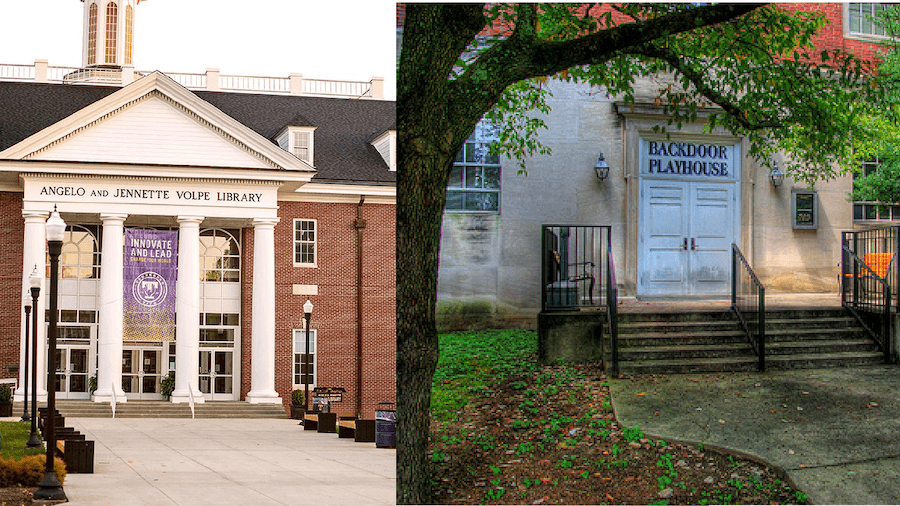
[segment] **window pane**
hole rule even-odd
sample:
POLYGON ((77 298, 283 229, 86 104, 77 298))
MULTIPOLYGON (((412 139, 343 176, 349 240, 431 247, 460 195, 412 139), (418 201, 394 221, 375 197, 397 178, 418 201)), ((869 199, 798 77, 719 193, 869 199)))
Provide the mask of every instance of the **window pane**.
POLYGON ((493 193, 479 192, 477 193, 469 193, 465 195, 465 209, 473 211, 498 211, 498 193, 493 193))
POLYGON ((464 168, 460 166, 454 166, 451 171, 448 183, 448 187, 453 188, 459 188, 463 187, 463 180, 464 168))
POLYGON ((466 172, 466 181, 465 188, 482 188, 483 176, 483 167, 467 167, 466 172))
POLYGON ((463 210, 464 193, 457 191, 448 191, 447 196, 445 208, 448 210, 463 210))
POLYGON ((487 166, 483 168, 483 187, 491 189, 500 189, 500 167, 495 167, 487 166))

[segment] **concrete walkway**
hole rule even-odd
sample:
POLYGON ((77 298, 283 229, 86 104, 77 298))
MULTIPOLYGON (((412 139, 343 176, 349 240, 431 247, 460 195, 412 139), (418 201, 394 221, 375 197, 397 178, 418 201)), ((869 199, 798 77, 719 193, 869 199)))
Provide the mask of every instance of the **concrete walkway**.
POLYGON ((645 433, 666 440, 700 443, 750 455, 781 468, 813 504, 900 504, 900 487, 897 482, 900 471, 900 366, 888 365, 860 368, 801 370, 755 373, 670 375, 610 380, 613 403, 619 421, 626 426, 640 426, 645 433))
POLYGON ((64 489, 72 506, 139 505, 154 506, 246 506, 318 504, 323 505, 393 505, 396 499, 395 449, 375 448, 375 443, 357 443, 349 439, 339 439, 336 434, 323 434, 303 430, 296 420, 272 419, 102 419, 76 418, 65 422, 95 441, 95 474, 69 474, 65 480, 64 489))

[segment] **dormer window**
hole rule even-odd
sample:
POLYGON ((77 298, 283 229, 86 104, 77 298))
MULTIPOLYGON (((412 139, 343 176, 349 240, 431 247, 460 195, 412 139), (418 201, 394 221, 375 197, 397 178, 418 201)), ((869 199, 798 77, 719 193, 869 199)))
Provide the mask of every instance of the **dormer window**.
POLYGON ((316 127, 306 127, 288 126, 276 139, 281 148, 291 153, 299 159, 308 163, 314 166, 314 131, 316 127))
POLYGON ((388 130, 373 139, 371 143, 379 153, 391 171, 396 171, 396 130, 388 130))

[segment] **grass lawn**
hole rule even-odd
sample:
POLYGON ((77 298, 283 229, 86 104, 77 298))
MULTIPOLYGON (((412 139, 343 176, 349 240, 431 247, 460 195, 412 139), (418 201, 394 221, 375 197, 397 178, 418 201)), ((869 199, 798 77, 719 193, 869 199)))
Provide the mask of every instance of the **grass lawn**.
POLYGON ((43 446, 31 449, 26 448, 26 444, 30 436, 31 426, 31 422, 0 422, 0 437, 2 437, 2 450, 0 450, 0 457, 18 460, 25 456, 45 454, 43 446))

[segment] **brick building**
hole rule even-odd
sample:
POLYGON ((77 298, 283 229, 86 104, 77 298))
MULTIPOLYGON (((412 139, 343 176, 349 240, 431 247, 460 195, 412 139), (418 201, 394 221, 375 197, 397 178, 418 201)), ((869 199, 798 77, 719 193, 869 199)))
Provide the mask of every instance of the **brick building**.
MULTIPOLYGON (((174 374, 173 402, 236 401, 288 404, 292 390, 318 386, 345 388, 343 402, 331 406, 336 413, 371 418, 378 403, 395 401, 395 103, 382 98, 380 77, 368 82, 305 81, 297 74, 285 79, 220 76, 215 70, 199 76, 138 72, 132 64, 129 30, 136 5, 134 0, 85 2, 85 49, 81 68, 55 68, 42 61, 0 72, 0 227, 8 245, 0 255, 0 288, 8 296, 0 300, 0 377, 18 379, 17 397, 21 398, 25 359, 23 299, 32 274, 43 278, 37 314, 46 314, 48 274, 44 223, 55 207, 67 224, 60 273, 57 397, 102 402, 161 398, 160 383, 170 372, 174 374), (175 278, 128 276, 127 269, 136 262, 177 265, 175 278), (133 305, 168 305, 164 323, 140 324, 133 305), (303 304, 313 303, 308 354, 303 304)), ((47 396, 46 349, 37 347, 38 397, 47 396)), ((46 325, 38 325, 38 340, 45 343, 46 325)))

